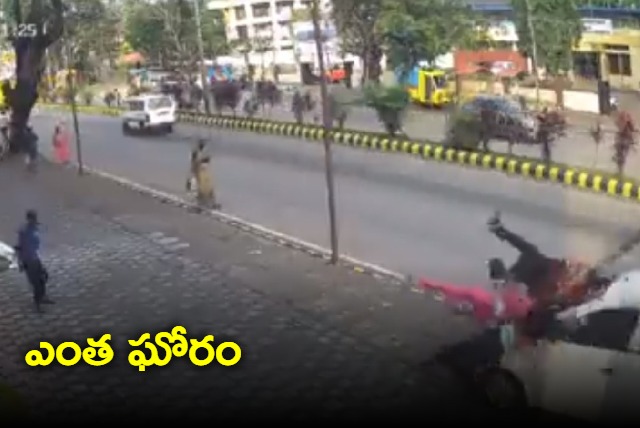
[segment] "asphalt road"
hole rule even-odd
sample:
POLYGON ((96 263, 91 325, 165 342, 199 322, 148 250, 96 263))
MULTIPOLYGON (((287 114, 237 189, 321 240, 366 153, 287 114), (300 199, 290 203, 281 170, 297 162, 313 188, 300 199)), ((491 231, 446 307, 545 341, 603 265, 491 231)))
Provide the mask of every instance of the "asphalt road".
MULTIPOLYGON (((491 173, 426 162, 402 156, 364 152, 335 146, 334 153, 341 251, 400 272, 462 282, 479 282, 485 279, 485 259, 499 255, 511 261, 516 253, 486 232, 485 221, 496 210, 500 210, 507 225, 523 232, 548 252, 593 260, 608 252, 640 225, 640 207, 598 196, 491 173)), ((84 161, 89 165, 167 191, 183 195, 188 166, 189 150, 195 138, 211 136, 214 174, 224 210, 252 221, 324 246, 329 246, 323 152, 321 144, 290 139, 211 130, 180 124, 173 135, 162 137, 123 137, 118 119, 103 117, 81 116, 84 161)), ((42 136, 43 152, 50 153, 49 140, 55 117, 41 114, 32 121, 42 136)), ((630 255, 625 262, 633 263, 634 255, 630 255)))

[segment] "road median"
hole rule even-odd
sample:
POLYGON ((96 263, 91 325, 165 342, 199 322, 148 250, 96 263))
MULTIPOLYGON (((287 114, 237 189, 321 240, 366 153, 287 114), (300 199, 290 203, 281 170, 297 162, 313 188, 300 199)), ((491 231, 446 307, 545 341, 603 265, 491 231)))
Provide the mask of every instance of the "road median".
MULTIPOLYGON (((469 167, 532 179, 543 182, 554 183, 581 190, 615 197, 636 202, 640 201, 640 185, 638 181, 598 170, 557 163, 548 163, 535 159, 495 153, 473 152, 451 148, 439 143, 422 140, 414 140, 377 133, 347 129, 330 131, 330 137, 333 142, 340 145, 377 152, 404 154, 427 160, 469 167)), ((310 141, 322 141, 325 136, 323 127, 314 125, 223 115, 208 115, 200 113, 182 111, 177 114, 179 122, 223 129, 298 138, 310 141)), ((98 114, 116 117, 122 113, 120 109, 101 106, 78 106, 78 112, 89 114, 98 114)), ((70 106, 62 105, 43 105, 41 107, 67 110, 70 106)))

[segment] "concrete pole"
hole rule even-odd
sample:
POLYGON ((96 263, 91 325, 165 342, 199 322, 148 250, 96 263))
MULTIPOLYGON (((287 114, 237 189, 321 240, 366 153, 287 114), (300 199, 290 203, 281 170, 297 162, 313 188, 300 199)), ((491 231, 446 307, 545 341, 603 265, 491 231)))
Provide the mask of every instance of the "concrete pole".
POLYGON ((336 209, 333 166, 330 134, 333 126, 329 102, 327 83, 325 77, 325 68, 323 51, 322 30, 320 26, 320 19, 319 4, 318 0, 313 0, 311 7, 311 14, 314 30, 314 35, 321 79, 320 80, 321 96, 323 115, 323 127, 324 132, 323 141, 325 153, 325 169, 328 203, 331 251, 331 264, 337 264, 339 257, 338 235, 336 209))

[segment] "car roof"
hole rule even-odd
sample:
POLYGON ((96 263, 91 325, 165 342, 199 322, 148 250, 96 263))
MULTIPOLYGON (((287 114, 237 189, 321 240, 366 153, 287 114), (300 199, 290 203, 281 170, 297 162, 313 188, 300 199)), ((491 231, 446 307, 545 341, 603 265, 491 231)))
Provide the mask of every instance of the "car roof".
POLYGON ((172 98, 167 95, 161 94, 155 94, 149 93, 151 94, 145 94, 137 96, 130 97, 125 100, 127 102, 134 102, 138 101, 140 102, 144 102, 150 99, 167 98, 172 98))

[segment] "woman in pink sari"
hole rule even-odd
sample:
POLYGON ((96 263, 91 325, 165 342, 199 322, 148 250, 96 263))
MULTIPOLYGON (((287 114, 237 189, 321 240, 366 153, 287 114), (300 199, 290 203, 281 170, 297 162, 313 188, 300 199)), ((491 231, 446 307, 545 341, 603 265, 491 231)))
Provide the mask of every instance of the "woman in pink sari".
POLYGON ((70 137, 69 133, 66 128, 64 122, 59 122, 56 126, 54 132, 52 140, 52 144, 54 148, 54 154, 56 162, 61 164, 65 164, 69 163, 70 159, 70 137))

